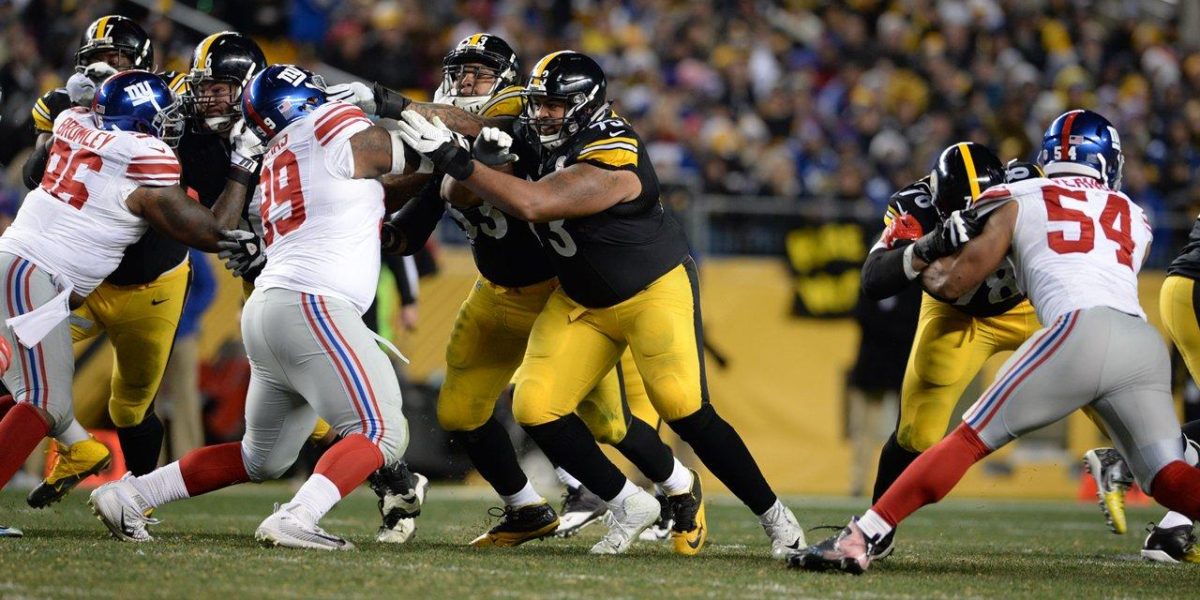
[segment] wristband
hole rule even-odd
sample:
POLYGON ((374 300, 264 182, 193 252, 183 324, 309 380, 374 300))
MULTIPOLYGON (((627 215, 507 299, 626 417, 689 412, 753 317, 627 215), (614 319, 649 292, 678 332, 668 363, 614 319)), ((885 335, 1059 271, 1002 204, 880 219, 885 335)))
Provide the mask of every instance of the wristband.
POLYGON ((376 108, 377 116, 386 118, 399 119, 402 112, 413 102, 402 94, 393 91, 376 82, 373 86, 373 91, 376 108))
POLYGON ((913 261, 915 244, 910 244, 905 247, 903 254, 902 265, 905 276, 910 282, 919 276, 920 272, 913 267, 913 261))
POLYGON ((236 163, 231 166, 227 176, 228 179, 247 187, 251 187, 254 178, 254 174, 236 163))

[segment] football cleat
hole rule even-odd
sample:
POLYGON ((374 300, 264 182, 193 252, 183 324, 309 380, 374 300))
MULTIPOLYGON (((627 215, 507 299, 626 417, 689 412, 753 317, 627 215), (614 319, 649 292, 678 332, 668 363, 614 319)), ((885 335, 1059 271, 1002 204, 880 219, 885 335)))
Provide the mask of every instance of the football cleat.
POLYGON ((133 477, 129 472, 120 480, 105 484, 97 488, 91 493, 88 503, 96 517, 109 529, 113 536, 120 540, 134 542, 145 542, 153 539, 145 526, 160 523, 157 519, 150 518, 153 508, 137 490, 130 481, 133 477))
POLYGON ((771 540, 772 544, 772 557, 778 560, 785 560, 790 555, 802 549, 807 545, 804 532, 791 510, 781 503, 778 503, 760 518, 765 531, 771 540))
POLYGON ((15 527, 4 525, 0 525, 0 538, 20 538, 24 535, 22 531, 15 527))
POLYGON ((888 558, 893 552, 895 548, 895 536, 896 530, 894 529, 884 536, 878 541, 872 544, 870 551, 872 562, 879 561, 888 558))
POLYGON ((1125 494, 1133 482, 1133 477, 1127 464, 1118 451, 1112 448, 1096 448, 1088 451, 1083 458, 1084 465, 1095 481, 1100 508, 1111 531, 1116 534, 1124 534, 1127 530, 1125 510, 1125 494))
POLYGON ((1169 563, 1178 563, 1183 562, 1200 563, 1200 549, 1197 545, 1197 539, 1193 532, 1193 525, 1183 525, 1167 528, 1161 528, 1151 523, 1147 528, 1148 534, 1144 542, 1141 555, 1144 559, 1156 562, 1169 563))
POLYGON ((693 482, 689 492, 670 496, 667 499, 673 519, 670 535, 674 552, 687 556, 693 556, 699 553, 706 540, 708 532, 700 478, 695 471, 691 470, 693 482))
POLYGON ((502 509, 497 507, 489 510, 489 514, 500 518, 500 522, 485 533, 471 541, 469 545, 476 548, 493 547, 514 547, 529 541, 546 537, 552 535, 560 525, 560 520, 547 501, 519 507, 507 506, 502 509))
POLYGON ((863 574, 868 568, 872 560, 871 555, 872 544, 864 535, 854 520, 835 535, 813 546, 792 554, 787 559, 788 567, 813 571, 823 571, 836 570, 857 575, 863 574))
POLYGON ((57 442, 52 442, 54 465, 49 476, 27 495, 27 503, 34 508, 43 508, 62 499, 66 494, 83 480, 108 468, 112 461, 112 455, 109 449, 90 435, 89 438, 66 447, 57 442))
POLYGON ((571 537, 590 524, 595 522, 608 513, 608 506, 604 501, 583 486, 577 487, 568 487, 564 495, 562 507, 560 513, 560 524, 554 535, 559 537, 571 537))
POLYGON ((277 503, 272 514, 261 523, 255 533, 255 539, 265 546, 278 546, 303 549, 330 550, 352 550, 356 547, 346 539, 328 533, 307 518, 307 511, 295 503, 281 505, 277 503))
POLYGON ((673 522, 668 502, 665 495, 659 493, 654 497, 660 502, 660 515, 658 520, 639 535, 639 539, 645 541, 659 541, 667 539, 670 535, 673 522))
POLYGON ((368 477, 369 485, 379 498, 378 505, 382 519, 382 524, 378 530, 375 540, 387 543, 406 543, 415 532, 415 517, 419 516, 429 485, 429 480, 423 475, 409 471, 406 464, 398 463, 394 465, 386 465, 368 477))
POLYGON ((619 509, 611 509, 607 519, 610 531, 588 551, 593 554, 615 555, 624 553, 637 538, 641 532, 656 521, 660 513, 660 506, 654 496, 640 489, 639 491, 623 500, 619 509))

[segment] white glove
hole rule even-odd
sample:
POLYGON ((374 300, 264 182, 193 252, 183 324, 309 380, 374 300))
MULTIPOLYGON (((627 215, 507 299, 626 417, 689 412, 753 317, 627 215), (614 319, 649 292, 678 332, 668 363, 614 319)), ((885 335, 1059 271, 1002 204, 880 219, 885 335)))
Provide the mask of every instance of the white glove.
POLYGON ((956 249, 962 248, 971 238, 974 230, 978 225, 964 217, 962 210, 957 210, 952 212, 943 224, 946 229, 951 246, 956 249))
POLYGON ((238 277, 251 281, 255 279, 265 265, 266 258, 263 252, 262 242, 257 235, 252 232, 243 230, 224 230, 221 232, 223 239, 216 242, 220 250, 218 257, 225 261, 225 267, 238 277))
POLYGON ((230 160, 232 164, 252 173, 257 172, 261 156, 266 152, 266 143, 258 137, 254 131, 247 127, 244 118, 238 120, 230 130, 231 155, 230 160))
POLYGON ((484 127, 475 140, 473 146, 473 154, 475 159, 488 166, 497 166, 517 162, 520 158, 511 151, 513 140, 509 134, 495 127, 484 127))
POLYGON ((334 85, 326 88, 326 95, 328 99, 348 102, 357 106, 370 115, 377 115, 377 110, 373 88, 361 82, 356 81, 348 83, 334 85))
POLYGON ((93 80, 83 73, 74 73, 67 81, 65 87, 68 96, 73 104, 80 106, 91 107, 96 93, 96 84, 93 80))
POLYGON ((447 143, 453 143, 453 134, 444 124, 439 117, 434 117, 432 122, 413 110, 407 110, 402 113, 401 118, 397 123, 398 134, 402 141, 417 152, 425 156, 429 155, 447 143))

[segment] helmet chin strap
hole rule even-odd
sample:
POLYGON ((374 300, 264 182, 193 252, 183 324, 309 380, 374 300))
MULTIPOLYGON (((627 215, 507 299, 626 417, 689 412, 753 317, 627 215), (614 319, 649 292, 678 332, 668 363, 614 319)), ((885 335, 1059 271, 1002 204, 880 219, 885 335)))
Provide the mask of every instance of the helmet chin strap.
POLYGON ((217 117, 205 117, 204 120, 206 127, 213 131, 219 132, 232 126, 232 118, 228 116, 219 116, 217 117))

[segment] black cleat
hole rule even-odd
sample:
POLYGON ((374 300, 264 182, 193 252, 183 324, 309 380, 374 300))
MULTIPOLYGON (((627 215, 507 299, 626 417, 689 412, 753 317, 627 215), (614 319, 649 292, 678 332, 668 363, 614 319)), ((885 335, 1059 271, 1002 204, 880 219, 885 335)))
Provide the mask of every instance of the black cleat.
POLYGON ((672 529, 673 521, 670 506, 665 495, 658 493, 654 497, 660 502, 660 515, 658 520, 650 527, 645 530, 639 535, 639 539, 645 541, 660 541, 668 538, 672 529))
POLYGON ((608 512, 608 505, 600 498, 582 486, 578 487, 569 487, 563 497, 563 502, 560 514, 560 523, 554 535, 561 537, 571 537, 588 525, 598 520, 608 512))
POLYGON ((700 479, 697 473, 692 469, 693 482, 689 492, 668 496, 667 501, 673 520, 670 536, 672 540, 674 553, 689 556, 697 555, 706 541, 708 531, 700 479))
POLYGON ((1146 529, 1149 533, 1143 544, 1141 555, 1146 560, 1173 564, 1183 562, 1200 563, 1200 549, 1197 545, 1197 539, 1193 532, 1193 525, 1183 525, 1167 528, 1161 528, 1151 523, 1146 529))
POLYGON ((485 533, 471 541, 469 545, 477 548, 490 547, 509 547, 516 546, 531 540, 543 538, 552 535, 559 526, 560 522, 557 515, 546 501, 540 503, 518 507, 507 506, 502 509, 497 507, 489 510, 489 514, 501 518, 500 522, 485 533))
POLYGON ((894 529, 878 541, 871 545, 871 549, 870 553, 872 562, 882 560, 888 558, 893 552, 895 548, 895 536, 896 530, 894 529))
POLYGON ((815 571, 840 571, 860 576, 867 570, 871 562, 871 542, 865 536, 855 522, 852 521, 837 534, 817 544, 790 555, 787 559, 787 567, 815 571))

